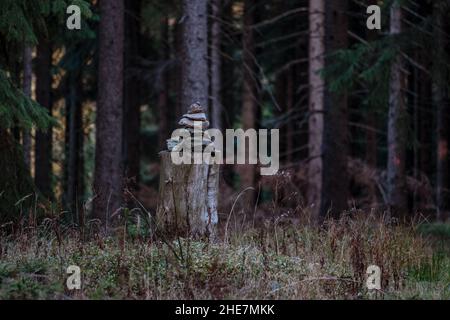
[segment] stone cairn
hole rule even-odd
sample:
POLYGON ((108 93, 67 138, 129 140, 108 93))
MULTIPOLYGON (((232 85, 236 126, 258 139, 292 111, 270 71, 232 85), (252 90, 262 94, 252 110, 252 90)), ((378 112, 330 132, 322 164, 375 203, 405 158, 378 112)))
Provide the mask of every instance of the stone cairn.
MULTIPOLYGON (((202 145, 202 150, 208 145, 213 143, 209 135, 205 132, 209 127, 209 122, 206 117, 203 107, 197 102, 190 106, 187 113, 183 115, 179 122, 178 121, 179 128, 183 128, 189 131, 191 136, 191 143, 192 151, 194 151, 194 146, 202 145), (194 129, 202 132, 202 137, 200 140, 194 136, 194 129)), ((179 141, 183 139, 178 138, 172 138, 167 140, 167 149, 170 151, 177 150, 181 150, 182 144, 186 141, 179 141)))
MULTIPOLYGON (((161 157, 159 199, 154 228, 171 236, 184 236, 206 237, 210 239, 215 239, 218 219, 217 205, 218 201, 219 175, 219 164, 215 163, 210 164, 206 163, 194 164, 196 163, 176 164, 171 161, 171 152, 181 151, 187 139, 179 138, 167 139, 167 149, 159 153, 161 157)), ((187 113, 183 115, 179 122, 179 126, 189 131, 191 147, 195 149, 202 145, 202 151, 213 143, 205 131, 209 126, 204 110, 199 103, 193 103, 187 113), (198 137, 194 136, 194 131, 201 131, 202 137, 197 133, 198 137)))

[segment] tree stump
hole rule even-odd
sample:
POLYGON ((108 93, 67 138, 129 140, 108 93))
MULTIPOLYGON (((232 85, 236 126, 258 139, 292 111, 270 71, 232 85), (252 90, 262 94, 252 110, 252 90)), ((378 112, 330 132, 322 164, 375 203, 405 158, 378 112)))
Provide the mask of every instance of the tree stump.
MULTIPOLYGON (((156 225, 157 231, 163 231, 165 235, 176 236, 189 236, 214 238, 216 234, 216 226, 218 222, 218 215, 217 211, 219 178, 219 164, 214 163, 210 164, 204 162, 199 164, 191 163, 175 164, 171 158, 171 152, 177 144, 183 144, 178 140, 170 138, 167 142, 168 150, 160 152, 161 161, 160 172, 159 201, 156 216, 156 225)), ((199 124, 202 132, 209 124, 201 106, 196 103, 191 106, 188 113, 183 116, 178 124, 192 133, 194 121, 202 121, 194 123, 199 124)), ((213 142, 205 136, 200 141, 194 142, 205 146, 213 142)))
POLYGON ((214 237, 218 220, 217 205, 217 200, 219 180, 219 164, 173 164, 169 151, 164 151, 160 153, 161 159, 160 181, 159 192, 159 202, 157 212, 156 227, 163 230, 167 233, 173 235, 186 235, 214 237))

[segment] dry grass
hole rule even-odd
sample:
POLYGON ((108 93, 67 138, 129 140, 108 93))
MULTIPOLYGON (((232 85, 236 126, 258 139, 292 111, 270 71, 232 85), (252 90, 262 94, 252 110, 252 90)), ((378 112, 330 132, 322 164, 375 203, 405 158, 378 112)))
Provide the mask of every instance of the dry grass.
MULTIPOLYGON (((220 239, 215 243, 184 239, 178 239, 168 242, 153 240, 138 230, 135 224, 129 224, 126 232, 120 232, 118 236, 106 239, 90 236, 90 240, 81 240, 81 230, 63 229, 55 221, 49 221, 38 227, 20 229, 9 235, 3 234, 0 240, 0 299, 42 298, 57 299, 264 299, 400 299, 408 298, 429 299, 450 299, 450 258, 444 246, 437 247, 428 236, 421 235, 416 227, 396 226, 361 214, 351 218, 347 216, 338 221, 330 221, 321 230, 305 226, 282 225, 276 222, 267 222, 264 227, 250 230, 244 233, 230 230, 227 243, 220 239), (366 288, 366 268, 374 263, 382 269, 382 290, 370 293, 366 288), (67 278, 66 269, 70 265, 77 265, 81 268, 82 290, 66 290, 65 283, 67 278)), ((448 239, 440 239, 439 244, 448 243, 448 239)))

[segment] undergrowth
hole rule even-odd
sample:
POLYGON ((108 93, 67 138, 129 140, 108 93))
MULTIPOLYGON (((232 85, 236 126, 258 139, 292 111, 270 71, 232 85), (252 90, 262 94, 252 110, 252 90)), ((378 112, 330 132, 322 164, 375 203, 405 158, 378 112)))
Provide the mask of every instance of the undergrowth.
POLYGON ((448 226, 427 225, 399 226, 371 216, 360 215, 350 219, 347 215, 338 221, 329 221, 321 228, 306 226, 283 225, 267 222, 264 227, 256 228, 243 232, 230 230, 226 241, 220 237, 213 242, 179 238, 168 241, 139 235, 136 226, 128 225, 124 232, 117 232, 116 236, 103 238, 92 235, 88 237, 77 229, 45 224, 2 233, 0 241, 0 299, 7 299, 450 299, 450 260, 448 241, 448 226), (368 265, 378 265, 382 270, 381 290, 369 291, 366 286, 367 270, 368 265), (81 267, 81 290, 68 290, 66 286, 67 268, 70 264, 81 267), (437 238, 435 232, 436 228, 440 230, 437 238))

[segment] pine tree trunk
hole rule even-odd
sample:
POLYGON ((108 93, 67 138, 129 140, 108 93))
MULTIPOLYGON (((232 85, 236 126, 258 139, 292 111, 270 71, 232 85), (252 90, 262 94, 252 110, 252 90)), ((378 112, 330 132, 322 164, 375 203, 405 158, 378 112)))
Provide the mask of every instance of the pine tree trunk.
MULTIPOLYGON (((365 124, 367 127, 365 134, 365 144, 366 142, 365 151, 365 160, 367 164, 370 168, 376 169, 378 165, 378 154, 377 131, 377 116, 375 111, 373 107, 369 107, 369 110, 366 110, 365 117, 365 124)), ((372 208, 378 207, 379 201, 377 196, 378 192, 377 186, 374 182, 368 185, 367 192, 367 198, 370 199, 369 205, 372 208)), ((369 43, 375 41, 377 36, 376 30, 367 30, 367 38, 369 43)), ((376 0, 369 0, 369 5, 376 4, 376 0)))
MULTIPOLYGON (((292 117, 293 116, 294 100, 294 90, 295 92, 294 83, 294 70, 290 68, 287 72, 286 91, 286 111, 290 118, 292 117)), ((293 160, 294 150, 294 142, 295 136, 293 121, 289 118, 288 121, 286 131, 286 151, 287 155, 286 159, 289 166, 293 160)))
MULTIPOLYGON (((32 48, 27 45, 24 47, 23 58, 23 85, 22 83, 24 93, 27 97, 31 98, 32 79, 32 48)), ((30 129, 23 129, 23 150, 25 166, 29 172, 31 168, 31 134, 30 129)))
MULTIPOLYGON (((236 100, 234 85, 236 82, 234 72, 235 62, 228 58, 235 51, 232 45, 234 38, 230 37, 221 37, 222 46, 221 65, 222 66, 221 75, 221 102, 226 101, 226 107, 222 111, 222 118, 221 120, 223 128, 231 128, 234 120, 236 100)), ((224 1, 222 6, 221 17, 222 21, 227 24, 230 31, 231 33, 235 31, 235 27, 233 25, 229 25, 228 23, 232 21, 234 17, 233 12, 233 7, 234 1, 224 1)), ((228 169, 232 166, 224 166, 224 171, 232 171, 228 169)))
POLYGON ((183 96, 183 83, 184 81, 181 75, 185 72, 183 62, 183 29, 182 24, 177 24, 174 28, 173 47, 174 47, 176 62, 177 62, 176 67, 174 71, 170 73, 170 82, 173 82, 176 95, 176 102, 174 110, 175 119, 179 119, 186 111, 187 107, 182 104, 184 103, 183 96))
POLYGON ((170 152, 164 151, 160 153, 161 159, 160 184, 159 191, 159 201, 156 219, 156 223, 157 232, 162 232, 167 235, 174 236, 194 236, 214 238, 216 234, 216 225, 218 221, 217 207, 217 203, 219 179, 219 165, 215 164, 211 165, 205 164, 188 164, 174 165, 171 159, 170 152))
POLYGON ((94 186, 95 194, 93 216, 106 224, 106 232, 108 232, 107 224, 110 217, 122 207, 122 183, 123 171, 121 162, 122 156, 123 85, 124 13, 124 0, 101 0, 100 5, 99 51, 98 94, 96 122, 96 141, 94 186))
POLYGON ((209 85, 208 76, 208 64, 207 57, 208 53, 207 28, 207 0, 183 0, 183 15, 182 58, 182 107, 184 112, 193 102, 199 102, 208 111, 208 89, 209 85))
POLYGON ((221 87, 222 87, 221 78, 222 61, 221 54, 221 12, 222 0, 213 0, 211 3, 212 12, 211 33, 211 113, 212 127, 221 130, 222 126, 221 115, 222 117, 222 110, 221 87))
MULTIPOLYGON (((228 58, 234 52, 234 48, 232 44, 234 38, 230 37, 222 37, 221 41, 222 45, 223 55, 221 55, 221 63, 222 67, 221 74, 221 101, 226 101, 226 107, 222 108, 221 117, 222 128, 233 128, 234 120, 240 109, 236 100, 235 87, 236 82, 234 73, 235 71, 235 62, 228 58)), ((233 9, 234 1, 223 1, 222 12, 222 20, 228 27, 230 33, 232 33, 236 30, 233 24, 227 24, 233 20, 233 9)), ((235 179, 235 166, 231 164, 227 165, 226 164, 221 166, 221 177, 228 186, 233 186, 235 179)))
MULTIPOLYGON (((369 111, 368 109, 365 116, 365 122, 368 128, 366 131, 366 138, 365 159, 367 163, 370 167, 377 168, 377 133, 376 131, 377 127, 376 114, 371 107, 369 111)), ((378 30, 371 30, 367 29, 366 31, 367 39, 369 43, 376 41, 378 34, 378 30)), ((377 5, 377 0, 369 0, 367 5, 377 5)), ((374 187, 372 191, 373 193, 375 188, 374 187)))
MULTIPOLYGON (((276 102, 278 106, 277 108, 274 108, 275 116, 280 118, 284 116, 286 112, 287 98, 286 94, 287 90, 286 72, 281 72, 277 74, 275 80, 274 89, 276 102)), ((280 130, 281 137, 279 143, 280 161, 284 161, 287 154, 287 130, 280 130)))
POLYGON ((448 179, 448 150, 449 146, 448 141, 448 128, 449 118, 448 114, 450 110, 449 105, 450 102, 448 92, 448 76, 444 64, 446 60, 445 50, 446 46, 445 19, 445 11, 438 2, 434 4, 434 36, 435 44, 433 62, 433 81, 432 98, 434 106, 436 110, 436 121, 437 125, 436 132, 437 147, 436 170, 436 192, 437 214, 437 219, 442 221, 444 212, 448 209, 448 190, 449 186, 448 179))
MULTIPOLYGON (((49 198, 53 198, 52 189, 52 128, 50 126, 45 132, 38 129, 36 133, 35 152, 35 184, 45 197, 49 198)), ((51 98, 52 82, 51 68, 52 64, 52 51, 51 44, 46 40, 42 39, 37 46, 36 69, 36 99, 39 104, 47 109, 50 115, 52 112, 52 100, 51 98)))
POLYGON ((318 222, 319 220, 322 198, 322 174, 323 168, 322 149, 321 151, 324 131, 324 119, 323 115, 324 109, 324 91, 325 83, 319 73, 325 66, 325 0, 310 0, 309 5, 309 80, 310 87, 309 96, 309 112, 308 129, 309 135, 308 148, 309 156, 308 171, 307 175, 308 179, 308 190, 307 197, 313 221, 318 222))
MULTIPOLYGON (((419 143, 420 147, 419 154, 419 166, 420 172, 428 176, 432 175, 432 169, 429 164, 432 163, 433 159, 432 155, 433 149, 431 138, 434 134, 433 125, 432 113, 430 112, 433 108, 430 98, 432 95, 432 88, 431 79, 422 75, 420 85, 420 90, 419 94, 421 107, 419 111, 419 143)), ((428 60, 427 56, 427 52, 422 52, 422 61, 424 62, 428 60)))
POLYGON ((376 114, 372 110, 368 110, 365 119, 365 123, 368 128, 366 131, 366 137, 365 160, 369 166, 375 168, 377 167, 377 135, 376 131, 377 129, 376 114))
MULTIPOLYGON (((413 90, 416 94, 413 100, 413 129, 414 135, 413 158, 413 175, 414 179, 418 180, 420 179, 419 158, 419 144, 420 138, 419 134, 420 130, 420 125, 419 127, 420 120, 419 118, 421 105, 420 104, 421 80, 420 75, 422 75, 422 71, 417 68, 415 68, 413 72, 413 90)), ((413 212, 416 213, 419 209, 419 203, 418 188, 415 188, 413 194, 413 212)), ((419 50, 415 52, 414 59, 420 63, 420 54, 419 50)))
MULTIPOLYGON (((391 67, 391 71, 389 89, 389 108, 388 131, 388 152, 387 181, 388 193, 387 191, 389 209, 392 216, 400 218, 406 217, 407 213, 406 181, 405 175, 406 131, 405 116, 406 110, 404 92, 405 76, 403 72, 403 60, 399 52, 397 55, 391 67)), ((402 8, 395 2, 391 8, 390 27, 390 33, 394 36, 402 33, 402 8)))
MULTIPOLYGON (((169 86, 168 76, 168 72, 165 67, 161 72, 160 80, 158 86, 159 93, 158 94, 158 102, 159 124, 158 136, 159 144, 159 150, 164 150, 166 147, 166 140, 170 135, 170 130, 169 121, 170 117, 169 102, 168 90, 169 86)), ((168 16, 166 13, 161 24, 161 37, 163 42, 161 55, 161 59, 164 63, 170 59, 170 55, 169 22, 168 16)))
POLYGON ((73 221, 79 222, 77 216, 79 205, 82 201, 84 192, 83 179, 84 172, 83 153, 84 138, 82 112, 82 104, 80 100, 82 94, 80 86, 80 77, 74 74, 69 74, 67 84, 68 90, 66 100, 67 115, 66 116, 66 149, 67 147, 66 155, 68 159, 66 168, 67 172, 65 202, 66 207, 72 214, 73 221))
MULTIPOLYGON (((334 217, 339 217, 342 212, 348 208, 347 203, 349 196, 349 181, 347 169, 348 151, 347 101, 347 92, 330 92, 326 89, 325 96, 324 131, 322 150, 323 154, 322 187, 322 191, 321 216, 324 217, 329 214, 334 217)), ((337 0, 333 1, 328 1, 326 5, 327 26, 326 35, 326 49, 328 53, 347 48, 348 40, 347 34, 348 30, 348 4, 347 0, 337 0)))
POLYGON ((127 0, 125 3, 125 48, 124 65, 125 69, 124 90, 124 112, 123 131, 124 135, 123 148, 125 174, 127 179, 127 185, 132 190, 137 190, 139 187, 140 161, 140 80, 136 75, 135 69, 136 62, 139 57, 139 42, 140 27, 139 25, 141 0, 127 0))
MULTIPOLYGON (((254 32, 251 27, 254 23, 254 15, 256 4, 254 0, 245 0, 244 7, 243 46, 243 68, 242 115, 242 126, 244 130, 252 129, 256 129, 256 122, 255 118, 257 114, 257 92, 255 55, 254 40, 254 32)), ((256 170, 255 165, 249 164, 248 154, 256 154, 254 150, 258 147, 247 142, 246 149, 246 164, 238 165, 236 170, 240 178, 241 189, 244 190, 245 188, 254 187, 256 178, 256 170)), ((242 198, 246 206, 254 208, 255 191, 247 191, 242 198)))

